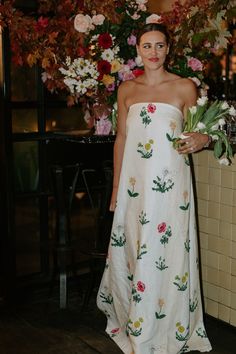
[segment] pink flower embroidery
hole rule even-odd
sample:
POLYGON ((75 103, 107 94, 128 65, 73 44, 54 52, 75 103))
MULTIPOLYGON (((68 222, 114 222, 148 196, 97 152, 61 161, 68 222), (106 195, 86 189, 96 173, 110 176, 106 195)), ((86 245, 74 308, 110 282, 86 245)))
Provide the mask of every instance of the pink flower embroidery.
POLYGON ((150 113, 154 113, 156 109, 156 106, 153 104, 148 104, 147 109, 148 112, 150 113))
POLYGON ((189 58, 188 59, 188 67, 189 67, 194 71, 202 71, 203 69, 203 65, 200 60, 196 59, 198 58, 191 57, 189 58))
POLYGON ((145 288, 145 284, 143 282, 139 281, 137 283, 137 290, 141 292, 144 292, 145 288))
POLYGON ((118 331, 119 333, 119 328, 114 328, 116 329, 112 329, 111 332, 113 334, 117 333, 118 331))
POLYGON ((158 227, 158 232, 161 233, 165 232, 166 230, 166 224, 167 223, 163 222, 159 224, 158 227))

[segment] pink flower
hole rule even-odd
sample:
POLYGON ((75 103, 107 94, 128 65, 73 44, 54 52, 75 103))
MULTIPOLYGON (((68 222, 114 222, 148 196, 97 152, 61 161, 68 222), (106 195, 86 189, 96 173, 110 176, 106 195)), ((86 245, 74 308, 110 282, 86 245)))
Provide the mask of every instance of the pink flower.
POLYGON ((158 232, 161 233, 165 232, 166 230, 166 224, 167 223, 163 222, 159 224, 158 227, 158 232))
POLYGON ((94 15, 92 18, 92 20, 93 24, 97 26, 98 25, 102 25, 105 19, 105 17, 101 14, 97 14, 99 15, 94 15))
POLYGON ((109 84, 107 87, 106 85, 107 91, 111 92, 114 91, 116 86, 115 87, 115 83, 111 83, 113 84, 109 84))
POLYGON ((191 57, 189 58, 188 59, 188 64, 187 62, 188 67, 189 67, 194 71, 202 71, 203 69, 203 65, 200 60, 196 59, 198 58, 191 57))
POLYGON ((135 37, 132 33, 130 36, 130 37, 127 38, 127 43, 130 45, 135 46, 136 44, 136 35, 135 37))
POLYGON ((136 62, 132 59, 129 59, 127 62, 128 67, 131 69, 132 69, 136 66, 136 62))
POLYGON ((109 135, 110 131, 111 131, 112 125, 110 121, 111 120, 105 119, 99 119, 101 120, 97 120, 96 125, 96 130, 95 134, 98 135, 109 135))
POLYGON ((85 33, 92 29, 93 28, 92 21, 91 17, 88 15, 78 14, 75 16, 74 23, 74 27, 78 32, 85 33))
POLYGON ((132 71, 128 72, 124 72, 122 77, 122 81, 124 81, 131 80, 135 78, 134 73, 133 75, 132 71))
POLYGON ((153 104, 148 104, 147 109, 148 112, 150 113, 154 113, 156 109, 156 106, 153 104))
POLYGON ((189 79, 193 81, 196 85, 197 87, 201 85, 201 81, 196 77, 189 77, 189 79))
POLYGON ((145 288, 145 284, 143 282, 139 281, 137 283, 137 290, 141 292, 144 292, 145 288))

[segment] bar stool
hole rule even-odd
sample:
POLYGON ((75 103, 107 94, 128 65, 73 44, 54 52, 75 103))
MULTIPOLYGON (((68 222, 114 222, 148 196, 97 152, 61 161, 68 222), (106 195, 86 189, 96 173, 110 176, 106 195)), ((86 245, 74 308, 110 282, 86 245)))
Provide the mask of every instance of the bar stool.
POLYGON ((83 303, 82 310, 87 307, 97 280, 102 273, 107 255, 108 246, 110 238, 111 229, 113 218, 113 213, 109 211, 110 200, 112 191, 113 169, 112 161, 104 161, 100 169, 82 169, 82 177, 89 200, 93 216, 93 222, 94 240, 93 247, 88 252, 90 259, 89 265, 90 269, 90 277, 89 282, 83 303))
POLYGON ((55 229, 56 239, 56 246, 54 250, 54 267, 52 285, 58 273, 59 275, 59 292, 60 308, 63 309, 67 307, 67 284, 69 268, 73 269, 74 273, 76 273, 74 255, 74 250, 71 241, 71 236, 70 219, 71 209, 80 170, 80 163, 70 165, 51 165, 51 172, 53 192, 56 204, 56 225, 55 229))

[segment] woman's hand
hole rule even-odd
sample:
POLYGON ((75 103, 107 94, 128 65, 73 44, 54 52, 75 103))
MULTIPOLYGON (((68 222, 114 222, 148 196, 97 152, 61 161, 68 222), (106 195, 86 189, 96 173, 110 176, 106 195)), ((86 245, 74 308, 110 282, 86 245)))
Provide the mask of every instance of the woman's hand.
POLYGON ((115 208, 116 208, 117 198, 118 187, 113 187, 111 199, 110 204, 109 210, 112 212, 114 212, 115 208))
POLYGON ((177 149, 177 151, 181 154, 188 154, 202 150, 209 141, 210 137, 206 134, 204 134, 196 132, 193 132, 189 133, 184 133, 182 134, 187 137, 178 141, 179 146, 177 149))

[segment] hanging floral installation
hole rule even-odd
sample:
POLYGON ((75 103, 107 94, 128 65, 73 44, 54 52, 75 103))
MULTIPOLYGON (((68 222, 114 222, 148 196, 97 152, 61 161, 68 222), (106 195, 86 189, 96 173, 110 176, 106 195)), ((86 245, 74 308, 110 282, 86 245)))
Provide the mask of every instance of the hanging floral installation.
POLYGON ((227 23, 231 23, 236 17, 236 10, 235 1, 219 0, 187 0, 183 5, 179 0, 174 3, 172 11, 168 13, 152 14, 148 12, 148 0, 72 0, 38 0, 37 10, 25 14, 14 6, 14 0, 7 0, 0 4, 0 25, 9 29, 12 53, 12 62, 16 65, 40 66, 42 73, 42 79, 47 89, 52 93, 65 92, 69 106, 80 102, 86 110, 91 112, 102 104, 107 107, 103 117, 112 116, 111 112, 116 102, 117 88, 122 81, 132 79, 143 73, 136 56, 136 37, 138 29, 145 23, 152 22, 165 23, 173 35, 173 39, 168 69, 184 77, 191 77, 198 86, 204 86, 204 73, 210 59, 219 51, 227 47, 228 42, 232 40, 231 35, 227 28, 227 23))

